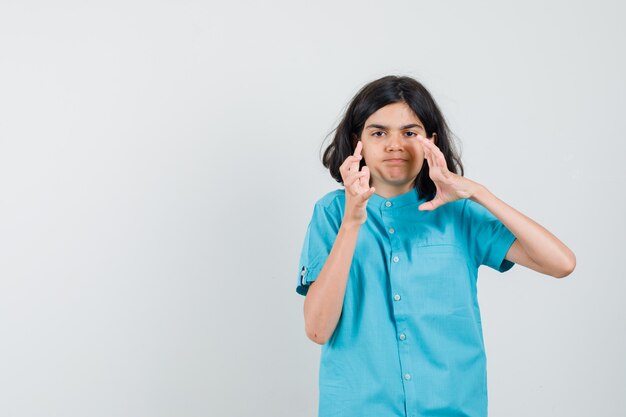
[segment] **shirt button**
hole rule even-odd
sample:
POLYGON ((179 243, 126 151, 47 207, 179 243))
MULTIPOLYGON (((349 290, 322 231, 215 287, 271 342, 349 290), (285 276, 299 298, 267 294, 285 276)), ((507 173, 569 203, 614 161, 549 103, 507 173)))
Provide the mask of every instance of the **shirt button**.
POLYGON ((395 263, 399 262, 399 258, 398 256, 394 256, 393 258, 393 262, 395 263))
POLYGON ((399 339, 403 341, 404 340, 406 339, 406 335, 403 333, 402 333, 399 335, 399 339))
POLYGON ((386 207, 389 207, 393 204, 389 201, 387 201, 385 204, 386 207))
POLYGON ((411 379, 411 375, 408 373, 407 372, 404 376, 405 381, 406 380, 410 380, 411 379))
POLYGON ((399 301, 401 298, 399 294, 395 294, 394 296, 394 300, 397 301, 399 301))
POLYGON ((395 229, 393 228, 389 228, 389 230, 388 230, 390 234, 394 234, 395 233, 395 229))

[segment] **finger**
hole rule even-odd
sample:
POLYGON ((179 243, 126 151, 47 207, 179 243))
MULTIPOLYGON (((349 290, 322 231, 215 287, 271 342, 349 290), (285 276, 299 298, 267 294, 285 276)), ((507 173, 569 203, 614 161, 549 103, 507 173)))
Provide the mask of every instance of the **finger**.
POLYGON ((433 205, 432 201, 427 202, 423 203, 422 204, 418 206, 418 210, 423 211, 429 211, 433 210, 433 205))
MULTIPOLYGON (((362 142, 358 140, 355 150, 353 154, 353 156, 358 158, 358 160, 362 159, 361 151, 362 149, 362 142)), ((350 166, 349 170, 352 172, 356 172, 359 171, 359 163, 357 162, 353 162, 350 166)))
POLYGON ((366 173, 362 171, 349 175, 344 183, 344 185, 351 186, 361 179, 361 178, 366 176, 367 174, 368 173, 366 173))
POLYGON ((364 202, 365 202, 374 194, 375 190, 375 188, 374 187, 370 187, 368 190, 359 196, 361 201, 364 202))
POLYGON ((420 135, 420 141, 425 149, 426 148, 432 149, 432 145, 433 145, 432 139, 426 138, 425 137, 420 135))
POLYGON ((433 168, 440 165, 438 165, 437 157, 436 152, 437 154, 437 148, 433 143, 428 141, 428 139, 424 139, 424 147, 426 150, 426 154, 428 158, 428 165, 432 168, 433 168))
POLYGON ((344 187, 349 187, 354 185, 361 177, 366 175, 365 173, 361 172, 353 172, 349 174, 343 179, 343 183, 344 187))
POLYGON ((360 180, 360 186, 364 189, 368 187, 369 187, 370 173, 369 168, 370 167, 364 166, 361 172, 365 173, 364 174, 359 180, 360 180))
POLYGON ((427 141, 420 133, 417 138, 421 146, 425 156, 426 157, 427 143, 427 141))
POLYGON ((361 160, 360 159, 360 157, 356 157, 353 155, 349 155, 344 161, 341 165, 340 168, 342 167, 346 168, 355 161, 361 160))
POLYGON ((356 155, 351 155, 350 157, 352 162, 349 164, 348 171, 351 172, 358 172, 359 170, 360 161, 362 157, 361 155, 355 156, 356 155))
POLYGON ((447 165, 445 157, 440 149, 433 143, 435 142, 428 142, 427 146, 431 149, 433 161, 437 166, 443 168, 444 170, 447 169, 447 165))
POLYGON ((357 164, 361 157, 356 157, 352 155, 349 155, 344 161, 341 165, 339 169, 341 174, 346 174, 346 176, 348 172, 351 172, 350 168, 352 163, 353 164, 356 160, 357 164))
POLYGON ((447 170, 447 163, 445 158, 442 152, 439 150, 436 156, 436 159, 438 164, 444 171, 447 170))
POLYGON ((433 137, 427 138, 421 135, 419 135, 420 138, 422 142, 427 145, 436 146, 433 137))
POLYGON ((442 205, 442 204, 441 200, 436 197, 432 200, 424 203, 418 206, 418 210, 423 211, 430 211, 434 210, 442 205))
POLYGON ((428 152, 428 163, 430 164, 430 168, 436 168, 437 166, 437 162, 435 159, 435 154, 432 149, 429 149, 428 152))
POLYGON ((356 156, 360 156, 361 154, 362 146, 362 142, 360 141, 358 141, 353 155, 356 156))
POLYGON ((359 170, 359 160, 356 160, 350 164, 349 167, 348 171, 351 172, 358 172, 359 170))
POLYGON ((429 169, 432 170, 435 166, 432 156, 432 152, 430 148, 426 146, 424 146, 424 149, 425 157, 427 161, 429 169))
POLYGON ((439 165, 437 157, 437 151, 439 151, 440 152, 438 148, 431 142, 429 140, 425 139, 424 141, 425 145, 425 149, 427 150, 428 159, 430 168, 438 167, 439 165))

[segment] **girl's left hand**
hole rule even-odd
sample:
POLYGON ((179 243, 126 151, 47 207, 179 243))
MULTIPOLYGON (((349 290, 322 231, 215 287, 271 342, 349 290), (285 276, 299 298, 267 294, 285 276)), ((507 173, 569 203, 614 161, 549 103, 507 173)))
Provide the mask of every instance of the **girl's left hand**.
POLYGON ((444 155, 436 145, 430 140, 425 139, 422 135, 418 135, 416 139, 421 143, 425 153, 425 157, 429 167, 429 175, 436 187, 436 193, 433 199, 420 205, 417 209, 422 210, 431 211, 449 202, 464 198, 469 198, 473 195, 480 184, 452 172, 448 169, 444 155))

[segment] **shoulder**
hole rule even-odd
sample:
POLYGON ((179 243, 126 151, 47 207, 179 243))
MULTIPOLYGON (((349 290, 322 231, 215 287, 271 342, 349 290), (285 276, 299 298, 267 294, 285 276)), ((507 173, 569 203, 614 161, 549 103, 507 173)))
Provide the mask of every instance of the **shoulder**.
POLYGON ((481 217, 488 216, 490 213, 484 206, 477 202, 473 201, 469 199, 462 199, 461 214, 467 217, 481 217))
POLYGON ((438 217, 441 221, 458 223, 463 227, 475 220, 475 218, 480 217, 482 212, 483 206, 468 199, 459 199, 445 204, 434 211, 438 213, 438 217))
POLYGON ((331 211, 339 209, 345 205, 345 189, 337 189, 326 194, 317 200, 316 204, 315 202, 316 207, 320 207, 331 211))
POLYGON ((459 217, 462 225, 466 228, 475 229, 481 229, 487 227, 495 227, 500 221, 496 216, 480 203, 468 199, 464 199, 461 212, 459 217))
POLYGON ((326 194, 317 200, 314 207, 311 223, 316 225, 319 227, 330 227, 334 230, 338 230, 342 221, 345 204, 345 190, 336 190, 326 194))
POLYGON ((338 228, 342 220, 345 207, 345 189, 339 189, 327 193, 316 201, 313 212, 313 218, 319 221, 323 220, 325 222, 329 222, 338 228))

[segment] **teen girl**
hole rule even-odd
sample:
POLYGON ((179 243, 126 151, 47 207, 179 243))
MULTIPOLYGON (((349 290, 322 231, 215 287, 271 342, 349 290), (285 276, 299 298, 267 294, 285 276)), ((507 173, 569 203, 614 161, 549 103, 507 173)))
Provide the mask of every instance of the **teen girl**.
POLYGON ((297 292, 305 296, 304 307, 306 336, 322 346, 319 374, 319 416, 367 417, 487 416, 487 390, 486 361, 476 287, 478 266, 485 265, 504 273, 516 263, 556 278, 566 277, 575 267, 575 254, 550 232, 493 195, 486 187, 463 176, 463 166, 453 147, 446 122, 430 93, 417 81, 408 77, 386 76, 363 87, 352 100, 322 160, 334 178, 346 188, 328 193, 316 202, 301 253, 297 292))

